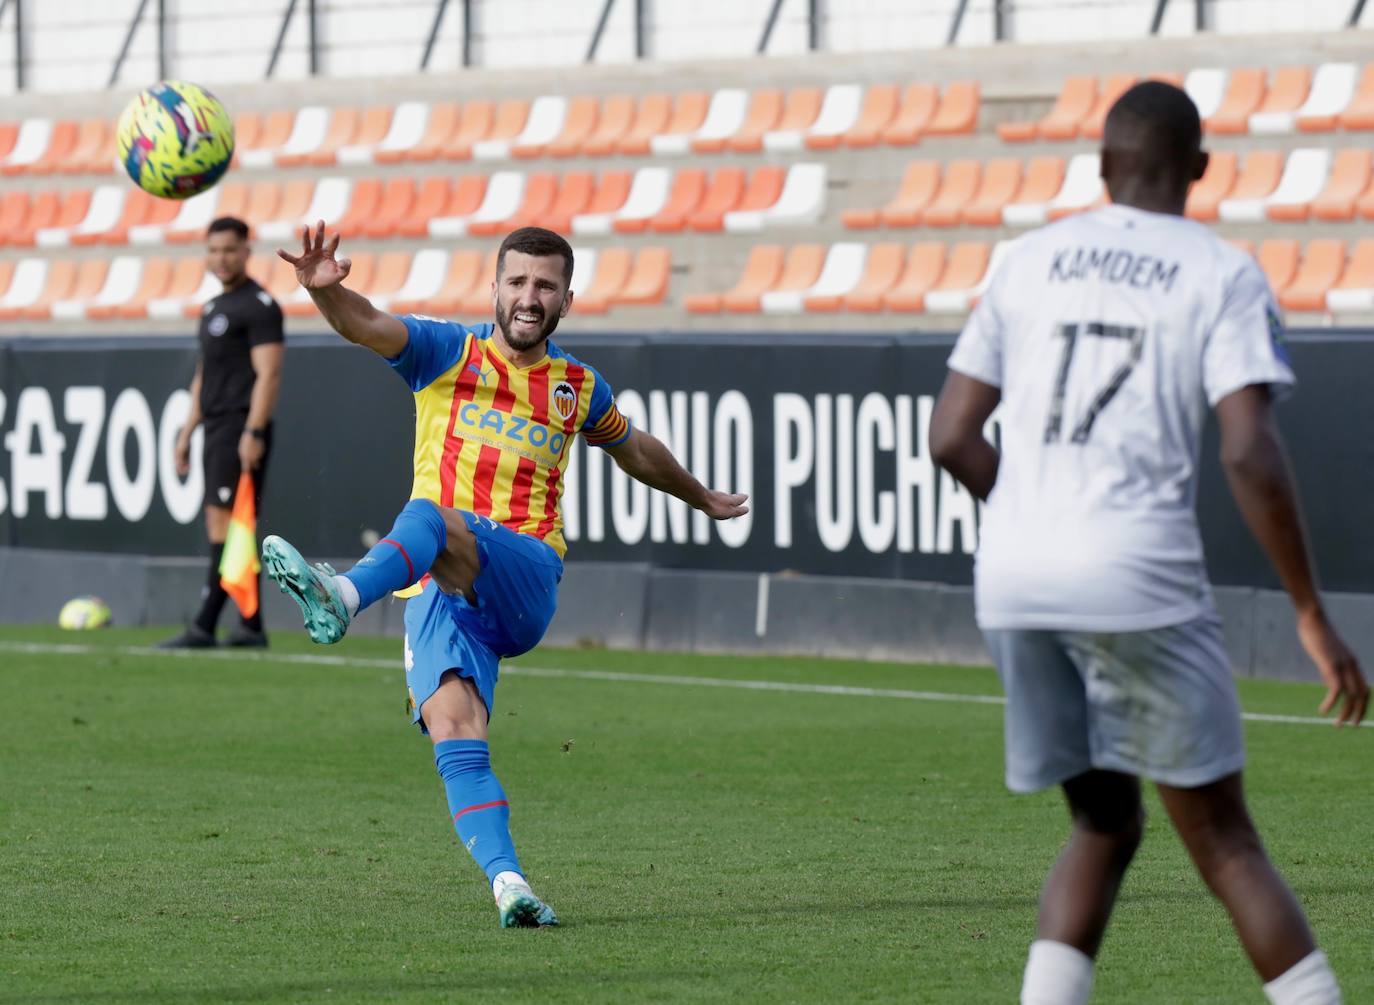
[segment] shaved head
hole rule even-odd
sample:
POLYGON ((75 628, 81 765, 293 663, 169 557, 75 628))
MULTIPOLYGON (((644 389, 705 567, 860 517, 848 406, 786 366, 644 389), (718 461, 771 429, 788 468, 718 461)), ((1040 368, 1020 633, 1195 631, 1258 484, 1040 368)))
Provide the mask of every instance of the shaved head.
POLYGON ((1190 184, 1202 176, 1208 159, 1201 149, 1201 124, 1197 108, 1184 91, 1161 81, 1144 81, 1127 90, 1110 109, 1104 127, 1102 155, 1102 176, 1114 201, 1157 210, 1160 204, 1177 205, 1180 213, 1190 184))

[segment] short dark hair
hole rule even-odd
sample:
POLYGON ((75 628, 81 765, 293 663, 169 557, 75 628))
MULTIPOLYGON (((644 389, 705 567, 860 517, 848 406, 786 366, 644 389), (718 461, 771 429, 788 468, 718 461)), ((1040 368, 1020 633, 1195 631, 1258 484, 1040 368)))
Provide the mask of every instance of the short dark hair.
POLYGON ((248 224, 239 218, 231 216, 222 216, 212 221, 207 228, 206 237, 222 232, 234 232, 240 240, 247 240, 250 232, 248 224))
POLYGON ((1144 81, 1128 89, 1111 107, 1104 125, 1103 144, 1106 149, 1132 150, 1140 157, 1137 167, 1146 171, 1168 168, 1182 173, 1190 168, 1200 150, 1202 130, 1197 106, 1182 89, 1161 81, 1144 81))
POLYGON ((511 232, 503 241, 498 252, 496 271, 498 279, 503 273, 505 254, 511 250, 537 257, 562 256, 564 260, 563 275, 566 285, 570 285, 574 266, 574 259, 572 247, 562 236, 548 229, 537 227, 524 227, 511 232))

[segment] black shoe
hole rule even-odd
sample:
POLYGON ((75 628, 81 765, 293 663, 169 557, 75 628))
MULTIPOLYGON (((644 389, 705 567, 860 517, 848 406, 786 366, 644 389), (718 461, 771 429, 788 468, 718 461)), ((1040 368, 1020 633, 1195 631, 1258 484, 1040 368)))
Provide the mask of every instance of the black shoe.
POLYGON ((268 638, 265 631, 252 629, 243 625, 239 625, 229 632, 225 639, 225 645, 232 647, 257 648, 266 648, 268 644, 268 638))
POLYGON ((190 649, 213 648, 217 645, 215 637, 194 624, 190 624, 181 634, 157 643, 154 648, 163 649, 190 649))

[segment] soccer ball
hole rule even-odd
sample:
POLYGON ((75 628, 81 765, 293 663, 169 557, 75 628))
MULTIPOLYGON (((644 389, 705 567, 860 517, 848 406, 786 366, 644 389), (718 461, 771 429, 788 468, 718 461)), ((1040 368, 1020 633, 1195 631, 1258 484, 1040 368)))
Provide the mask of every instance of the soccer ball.
POLYGON ((58 620, 59 627, 68 630, 84 630, 108 627, 111 622, 111 611, 104 601, 95 596, 82 596, 68 601, 61 609, 58 620))
POLYGON ((119 159, 131 179, 148 193, 162 198, 185 199, 211 188, 227 170, 234 152, 234 131, 232 121, 221 103, 210 92, 195 84, 178 81, 163 81, 135 96, 121 113, 115 137, 119 159))

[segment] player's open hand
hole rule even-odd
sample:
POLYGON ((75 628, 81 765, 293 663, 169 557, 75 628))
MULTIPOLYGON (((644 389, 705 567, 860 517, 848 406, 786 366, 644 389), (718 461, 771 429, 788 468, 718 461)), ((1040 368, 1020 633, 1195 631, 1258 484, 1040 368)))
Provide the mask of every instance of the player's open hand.
POLYGON ((748 496, 744 494, 733 494, 710 490, 707 495, 705 502, 701 507, 702 512, 717 520, 725 520, 742 516, 748 513, 749 509, 746 504, 748 496))
POLYGON ((1341 702, 1341 708, 1334 722, 1337 726, 1348 724, 1358 726, 1365 715, 1369 699, 1369 687, 1357 660, 1321 611, 1299 616, 1297 629, 1300 641, 1304 649, 1316 665, 1328 690, 1318 711, 1324 715, 1341 702))
POLYGON ((337 232, 325 240, 325 223, 319 220, 312 238, 311 228, 307 225, 302 228, 303 248, 300 256, 294 256, 283 249, 278 249, 277 254, 294 267, 299 284, 308 290, 325 288, 340 283, 350 272, 351 262, 348 258, 336 259, 335 254, 341 238, 337 232))

